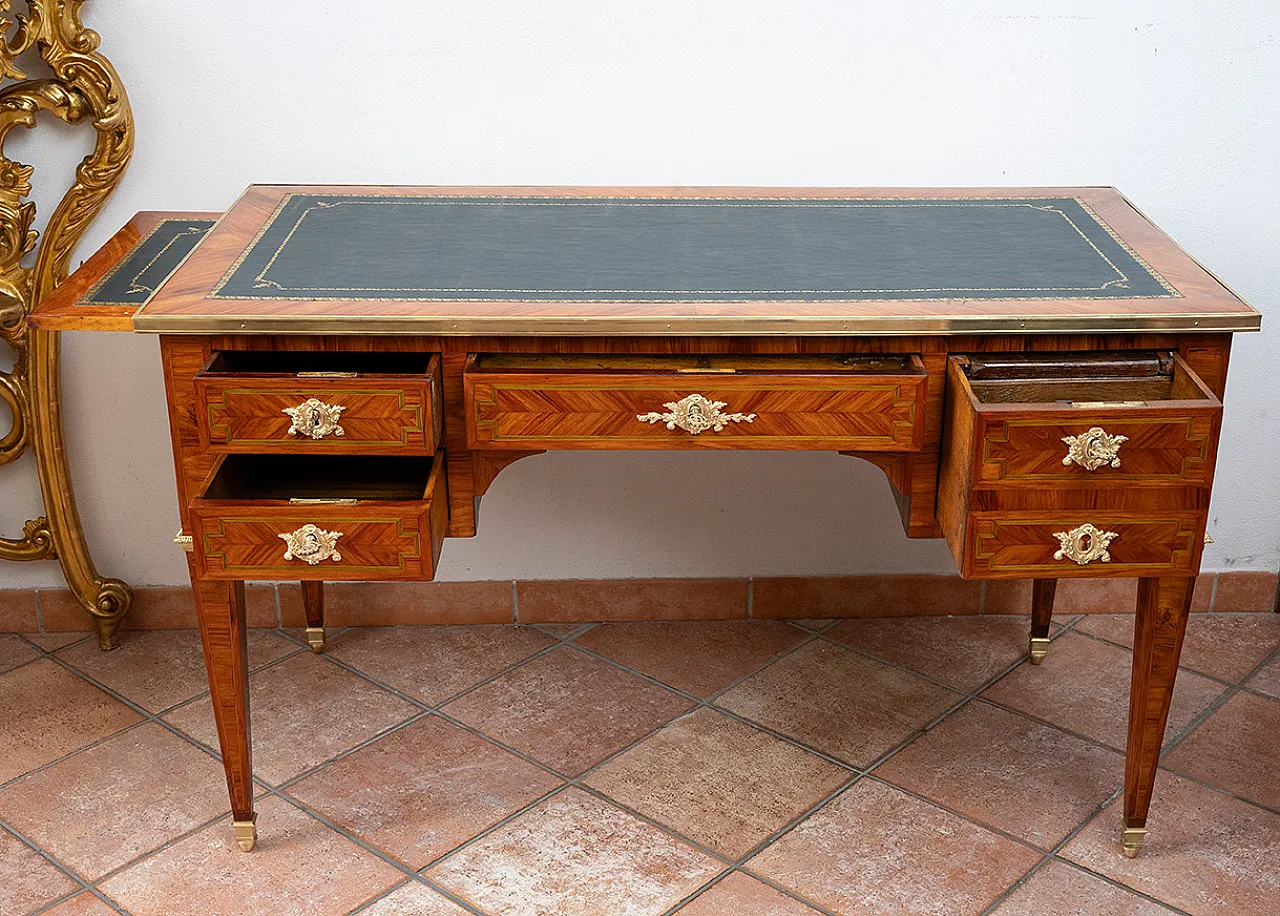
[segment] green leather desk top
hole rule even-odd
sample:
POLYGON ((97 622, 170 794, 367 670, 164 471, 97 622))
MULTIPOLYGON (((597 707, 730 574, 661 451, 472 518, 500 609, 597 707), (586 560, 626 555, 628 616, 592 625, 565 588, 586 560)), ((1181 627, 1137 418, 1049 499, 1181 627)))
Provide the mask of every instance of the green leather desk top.
POLYGON ((1077 199, 715 200, 440 198, 290 194, 238 263, 214 288, 212 299, 336 299, 602 301, 768 301, 1166 297, 1178 296, 1077 199))
MULTIPOLYGON (((138 329, 197 333, 219 331, 318 333, 935 333, 962 330, 1243 330, 1258 317, 1109 188, 904 191, 581 189, 298 188, 254 186, 134 319, 138 329)), ((93 295, 122 296, 109 279, 93 295)))

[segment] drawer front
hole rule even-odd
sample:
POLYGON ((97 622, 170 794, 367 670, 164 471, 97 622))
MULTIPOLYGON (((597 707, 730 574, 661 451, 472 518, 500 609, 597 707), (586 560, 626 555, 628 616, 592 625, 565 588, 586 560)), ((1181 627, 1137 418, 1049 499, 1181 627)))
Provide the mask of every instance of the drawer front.
MULTIPOLYGON (((1150 374, 1096 378, 1101 370, 1095 362, 1064 359, 1050 366, 1053 376, 1020 378, 968 378, 965 357, 951 357, 948 367, 948 429, 945 449, 953 451, 949 464, 961 470, 969 487, 1039 488, 1058 485, 1093 488, 1144 486, 1209 486, 1212 481, 1223 405, 1179 356, 1137 357, 1130 372, 1150 365, 1150 374)), ((1047 371, 1032 358, 1025 366, 1028 376, 1047 371)), ((1016 373, 1018 364, 1011 360, 1002 370, 1016 373)))
POLYGON ((966 577, 990 578, 1052 577, 1056 578, 1194 575, 1199 567, 1205 521, 1204 513, 1187 512, 1153 513, 1148 516, 1110 514, 1083 510, 1042 514, 973 512, 968 519, 968 548, 963 566, 966 577))
POLYGON ((433 454, 439 441, 441 424, 439 362, 435 357, 429 375, 346 378, 305 378, 203 373, 196 377, 198 423, 205 446, 221 453, 404 454, 433 454))
POLYGON ((1085 412, 1042 411, 1034 415, 987 417, 980 424, 980 452, 975 468, 975 484, 995 484, 1123 486, 1138 484, 1210 484, 1213 475, 1220 410, 1216 408, 1172 412, 1128 411, 1085 412))
POLYGON ((412 501, 362 501, 353 505, 291 504, 281 501, 193 500, 190 512, 194 559, 201 575, 217 579, 306 580, 419 580, 432 578, 448 522, 448 505, 442 461, 438 461, 425 499, 412 501))
POLYGON ((912 451, 921 449, 925 376, 921 375, 859 376, 674 376, 568 374, 554 377, 475 373, 467 376, 465 384, 467 435, 471 449, 810 449, 876 451, 912 451))

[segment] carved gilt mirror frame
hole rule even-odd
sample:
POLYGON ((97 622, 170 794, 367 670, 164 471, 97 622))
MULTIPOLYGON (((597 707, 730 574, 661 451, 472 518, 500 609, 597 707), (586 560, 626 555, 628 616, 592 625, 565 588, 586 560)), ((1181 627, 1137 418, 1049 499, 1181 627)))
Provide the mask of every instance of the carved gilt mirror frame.
POLYGON ((32 328, 27 319, 34 305, 66 279, 75 246, 121 180, 134 148, 134 126, 128 99, 115 69, 98 51, 99 35, 83 26, 79 14, 85 0, 27 0, 27 14, 10 17, 12 0, 0 0, 0 336, 16 355, 12 372, 0 372, 0 397, 12 414, 12 424, 0 440, 0 467, 32 448, 36 461, 45 515, 26 522, 21 538, 0 538, 0 559, 22 561, 58 558, 69 586, 94 620, 102 649, 115 647, 118 627, 133 598, 126 583, 99 575, 90 557, 77 510, 65 452, 61 410, 59 333, 32 328), (33 168, 11 160, 3 152, 4 141, 16 125, 31 129, 40 113, 48 113, 69 124, 91 124, 97 135, 94 149, 77 167, 74 182, 49 217, 42 237, 33 228, 35 204, 27 200, 33 168), (17 65, 18 57, 34 51, 53 74, 47 78, 29 78, 17 65))

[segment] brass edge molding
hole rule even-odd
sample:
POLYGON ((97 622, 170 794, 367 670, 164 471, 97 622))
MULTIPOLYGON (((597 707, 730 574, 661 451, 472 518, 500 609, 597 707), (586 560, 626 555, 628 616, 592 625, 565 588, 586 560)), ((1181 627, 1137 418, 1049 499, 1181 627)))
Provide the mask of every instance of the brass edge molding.
POLYGON ((27 0, 27 13, 10 16, 13 0, 0 0, 0 177, 0 335, 16 355, 14 370, 0 375, 0 398, 13 409, 14 425, 0 441, 0 465, 8 464, 30 447, 34 450, 46 517, 27 522, 22 539, 0 539, 0 559, 20 561, 58 557, 68 585, 95 622, 102 649, 115 648, 119 624, 132 602, 132 592, 123 581, 100 577, 89 554, 77 510, 66 457, 61 410, 60 338, 57 332, 34 329, 29 319, 32 308, 66 278, 77 244, 123 176, 134 149, 133 117, 121 80, 109 61, 98 52, 99 36, 80 22, 84 0, 27 0), (36 205, 28 200, 34 168, 10 159, 3 154, 3 144, 13 127, 33 128, 38 114, 50 114, 69 124, 92 124, 96 145, 75 170, 75 179, 50 216, 42 237, 33 229, 36 205), (34 51, 53 76, 31 79, 17 64, 18 58, 34 51), (33 267, 21 262, 34 253, 33 267))
POLYGON ((1044 334, 1139 333, 1154 331, 1174 333, 1219 333, 1257 331, 1261 328, 1261 313, 1176 314, 1075 316, 835 317, 789 317, 779 316, 718 318, 702 316, 619 317, 613 316, 575 317, 441 316, 334 317, 323 315, 151 315, 143 308, 133 317, 135 330, 150 333, 179 333, 188 335, 251 334, 341 335, 384 334, 450 336, 585 336, 612 335, 639 336, 779 336, 792 335, 835 336, 937 336, 994 333, 1044 334))

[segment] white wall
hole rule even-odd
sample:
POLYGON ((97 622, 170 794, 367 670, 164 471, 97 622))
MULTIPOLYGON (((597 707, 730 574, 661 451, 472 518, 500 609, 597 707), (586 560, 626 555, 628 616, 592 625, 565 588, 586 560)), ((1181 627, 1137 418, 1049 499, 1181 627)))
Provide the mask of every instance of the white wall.
MULTIPOLYGON (((553 2, 270 0, 115 0, 89 4, 86 16, 127 83, 137 120, 138 152, 123 185, 82 246, 83 259, 138 209, 225 209, 249 182, 528 184, 995 185, 1115 184, 1183 245, 1261 310, 1280 317, 1280 9, 1274 1, 948 0, 863 3, 850 0, 557 0, 553 2)), ((521 461, 501 475, 482 504, 480 537, 446 542, 442 578, 709 576, 955 570, 941 542, 906 541, 879 470, 828 454, 560 454, 521 461)), ((139 584, 180 584, 186 567, 170 540, 178 521, 156 340, 141 336, 76 334, 66 337, 68 435, 82 512, 100 569, 139 584)), ((1280 562, 1279 317, 1266 333, 1237 337, 1205 568, 1275 569, 1280 562)), ((10 155, 37 166, 44 211, 85 146, 83 134, 46 124, 10 142, 10 155)), ((0 517, 13 533, 37 505, 29 458, 0 472, 0 517)), ((59 583, 55 564, 0 565, 0 586, 59 583)))

